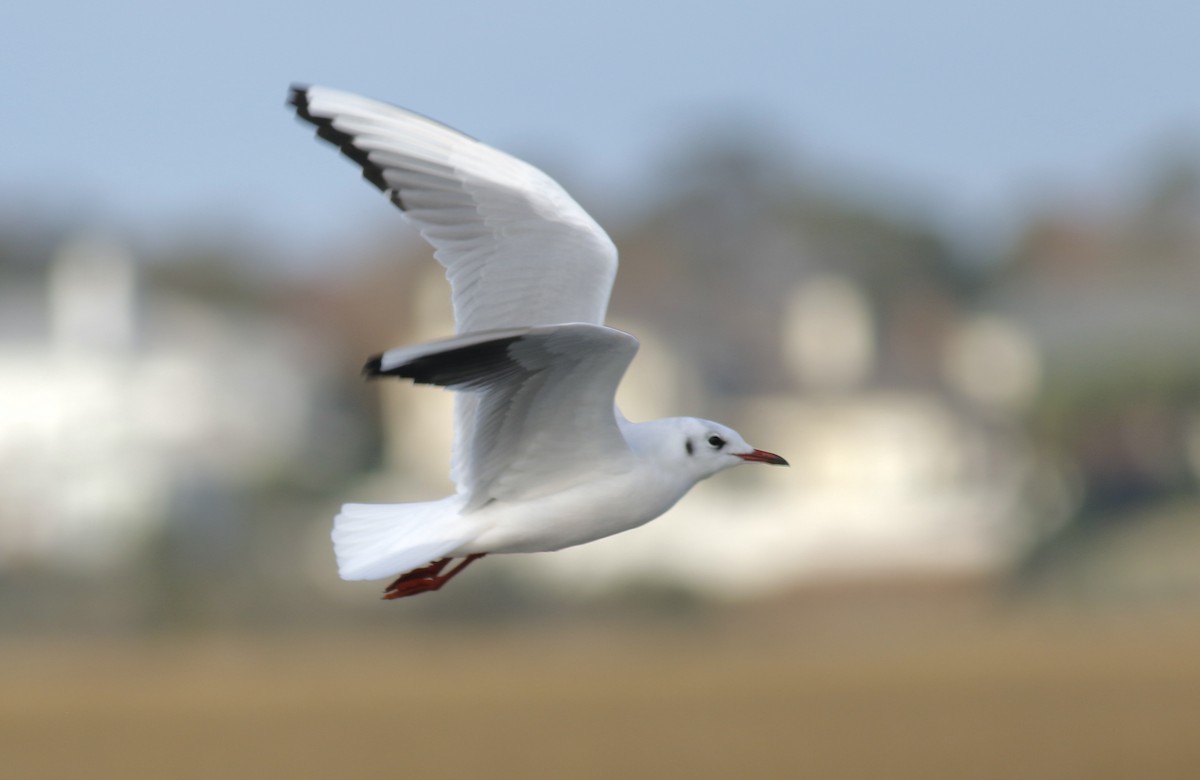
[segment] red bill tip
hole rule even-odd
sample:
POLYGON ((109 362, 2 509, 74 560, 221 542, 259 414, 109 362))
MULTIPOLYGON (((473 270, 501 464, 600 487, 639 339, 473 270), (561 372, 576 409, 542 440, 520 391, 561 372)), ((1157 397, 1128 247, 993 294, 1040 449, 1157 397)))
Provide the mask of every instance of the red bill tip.
POLYGON ((762 450, 756 449, 749 453, 741 453, 737 456, 748 462, 759 462, 767 464, 789 466, 788 462, 779 455, 762 450))

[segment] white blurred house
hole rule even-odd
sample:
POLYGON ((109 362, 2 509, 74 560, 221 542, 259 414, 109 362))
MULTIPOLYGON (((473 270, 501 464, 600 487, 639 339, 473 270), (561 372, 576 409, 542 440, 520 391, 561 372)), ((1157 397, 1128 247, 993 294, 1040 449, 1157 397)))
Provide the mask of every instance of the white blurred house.
POLYGON ((191 300, 139 289, 136 265, 121 245, 98 239, 83 239, 64 246, 53 260, 46 286, 0 289, 4 328, 0 333, 0 568, 46 563, 99 568, 126 560, 166 518, 174 490, 194 479, 230 485, 256 478, 290 456, 300 443, 312 405, 313 372, 304 339, 268 319, 233 315, 191 300))

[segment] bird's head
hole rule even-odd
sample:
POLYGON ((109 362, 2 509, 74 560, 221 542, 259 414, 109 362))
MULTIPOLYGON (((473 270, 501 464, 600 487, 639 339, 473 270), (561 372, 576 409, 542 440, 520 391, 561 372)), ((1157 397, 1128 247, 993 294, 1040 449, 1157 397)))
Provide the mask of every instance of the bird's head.
POLYGON ((776 454, 755 448, 747 443, 741 435, 732 429, 718 423, 698 418, 672 418, 670 439, 666 444, 669 456, 683 464, 685 469, 695 474, 697 479, 703 479, 726 469, 747 463, 763 463, 777 465, 789 465, 785 459, 776 454))

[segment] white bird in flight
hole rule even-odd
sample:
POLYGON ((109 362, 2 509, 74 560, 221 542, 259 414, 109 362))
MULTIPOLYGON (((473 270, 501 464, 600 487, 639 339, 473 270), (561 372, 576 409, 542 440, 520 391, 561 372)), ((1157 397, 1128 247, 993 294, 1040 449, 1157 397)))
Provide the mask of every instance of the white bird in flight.
POLYGON ((537 168, 418 114, 360 96, 317 86, 292 86, 289 102, 299 116, 362 168, 362 176, 386 194, 432 246, 450 281, 457 336, 440 341, 387 351, 366 363, 367 377, 397 377, 457 390, 451 476, 458 490, 433 503, 345 504, 335 519, 332 535, 340 576, 348 581, 398 577, 385 589, 384 598, 393 599, 437 590, 472 562, 490 553, 546 552, 586 543, 640 526, 666 512, 699 481, 744 462, 788 465, 781 456, 752 447, 733 429, 704 419, 678 417, 638 423, 628 421, 615 406, 615 390, 639 346, 634 336, 603 325, 617 266, 617 250, 608 235, 557 183, 537 168))

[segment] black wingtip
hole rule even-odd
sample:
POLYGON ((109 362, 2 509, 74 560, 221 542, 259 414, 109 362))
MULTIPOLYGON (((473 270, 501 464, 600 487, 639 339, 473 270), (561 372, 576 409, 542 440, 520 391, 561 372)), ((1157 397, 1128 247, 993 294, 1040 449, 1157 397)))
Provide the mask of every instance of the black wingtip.
POLYGON ((415 383, 460 389, 472 389, 482 387, 488 382, 513 370, 514 363, 509 353, 509 346, 523 338, 524 334, 497 337, 487 341, 460 346, 452 346, 442 351, 435 351, 398 362, 398 356, 393 356, 388 368, 382 368, 382 355, 374 356, 365 363, 362 374, 368 379, 385 377, 411 380, 415 383))
POLYGON ((298 113, 307 120, 312 121, 307 115, 308 96, 307 93, 311 85, 297 83, 293 83, 289 88, 288 98, 286 104, 296 108, 298 113))
POLYGON ((369 160, 368 153, 354 145, 352 136, 335 128, 331 117, 315 116, 311 113, 308 92, 310 85, 294 84, 290 87, 287 105, 293 107, 298 117, 315 126, 317 136, 333 144, 347 157, 360 166, 364 178, 379 190, 390 194, 397 206, 403 208, 399 195, 390 191, 390 187, 384 178, 382 169, 369 160))

